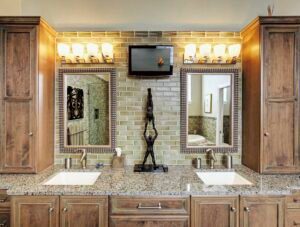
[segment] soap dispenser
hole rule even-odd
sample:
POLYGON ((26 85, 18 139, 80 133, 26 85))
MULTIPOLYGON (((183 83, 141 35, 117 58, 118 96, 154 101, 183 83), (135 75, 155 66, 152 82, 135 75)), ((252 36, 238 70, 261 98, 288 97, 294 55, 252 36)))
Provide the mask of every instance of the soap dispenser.
POLYGON ((226 156, 225 167, 228 169, 232 169, 232 167, 233 163, 232 165, 233 160, 232 155, 228 152, 226 156))

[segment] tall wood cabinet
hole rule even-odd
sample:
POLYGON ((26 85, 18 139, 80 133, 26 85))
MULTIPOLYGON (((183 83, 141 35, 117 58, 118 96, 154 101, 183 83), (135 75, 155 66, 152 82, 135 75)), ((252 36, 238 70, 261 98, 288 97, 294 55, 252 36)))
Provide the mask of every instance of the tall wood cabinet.
POLYGON ((55 32, 39 17, 0 17, 0 126, 0 172, 5 173, 36 173, 48 167, 53 163, 54 155, 54 87, 55 65, 55 32))
POLYGON ((299 108, 300 40, 300 17, 259 17, 249 25, 242 31, 243 45, 242 61, 243 67, 243 105, 242 109, 243 117, 243 146, 242 163, 255 171, 262 173, 300 173, 299 152, 299 108))

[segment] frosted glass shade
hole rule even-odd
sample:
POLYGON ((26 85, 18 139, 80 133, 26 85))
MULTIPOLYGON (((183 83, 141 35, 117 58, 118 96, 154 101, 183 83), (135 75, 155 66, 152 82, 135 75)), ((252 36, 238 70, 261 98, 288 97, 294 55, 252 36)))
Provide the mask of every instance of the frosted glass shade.
POLYGON ((58 53, 59 56, 62 57, 67 57, 65 56, 69 55, 70 51, 70 46, 64 43, 58 43, 57 49, 58 53))
POLYGON ((205 57, 209 57, 211 54, 211 44, 203 44, 201 45, 200 46, 200 56, 205 57))
POLYGON ((72 45, 72 52, 74 56, 79 57, 83 57, 84 51, 84 46, 81 44, 75 43, 73 44, 72 45))
POLYGON ((231 58, 235 57, 239 57, 241 49, 241 45, 239 44, 234 44, 229 46, 228 47, 228 53, 231 58))
POLYGON ((214 53, 215 57, 221 57, 221 58, 225 56, 226 45, 222 44, 217 44, 219 45, 215 45, 214 48, 214 53))
POLYGON ((94 57, 98 55, 98 45, 93 43, 88 43, 87 46, 87 51, 88 55, 94 57))

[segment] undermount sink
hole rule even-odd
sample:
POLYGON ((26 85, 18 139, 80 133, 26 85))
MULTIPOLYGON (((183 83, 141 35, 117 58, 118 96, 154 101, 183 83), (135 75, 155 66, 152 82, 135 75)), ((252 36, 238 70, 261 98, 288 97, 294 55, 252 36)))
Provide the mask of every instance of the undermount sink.
POLYGON ((58 172, 60 173, 56 174, 44 183, 42 184, 45 185, 93 185, 96 181, 99 176, 100 176, 101 172, 58 172))
POLYGON ((252 183, 237 173, 233 171, 229 172, 197 172, 198 177, 207 185, 252 185, 252 183))

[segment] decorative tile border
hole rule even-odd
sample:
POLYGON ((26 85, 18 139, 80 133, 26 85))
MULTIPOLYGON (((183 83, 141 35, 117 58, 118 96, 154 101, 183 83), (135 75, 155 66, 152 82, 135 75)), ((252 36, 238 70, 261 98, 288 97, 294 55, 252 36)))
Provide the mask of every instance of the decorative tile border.
POLYGON ((58 91, 60 99, 59 100, 59 147, 61 153, 77 153, 78 149, 85 149, 91 153, 109 153, 114 152, 116 145, 116 105, 117 107, 116 98, 116 70, 113 68, 86 68, 88 67, 82 68, 73 68, 67 67, 69 68, 59 68, 58 73, 58 91), (110 135, 110 146, 81 146, 77 148, 75 147, 66 147, 65 144, 64 127, 65 123, 64 112, 64 96, 64 73, 110 73, 110 115, 111 120, 110 129, 111 130, 110 135))
POLYGON ((205 153, 207 149, 212 148, 215 152, 222 153, 230 152, 233 153, 238 153, 238 128, 239 124, 238 111, 238 104, 239 84, 238 80, 239 74, 239 70, 235 68, 180 68, 180 104, 181 108, 180 113, 180 147, 182 153, 205 153), (233 125, 232 136, 232 146, 226 147, 217 146, 197 147, 188 147, 187 144, 187 112, 187 103, 186 99, 187 95, 187 74, 191 74, 196 73, 204 74, 202 73, 215 74, 232 74, 233 87, 232 92, 233 101, 232 108, 232 113, 233 111, 232 118, 233 125))

